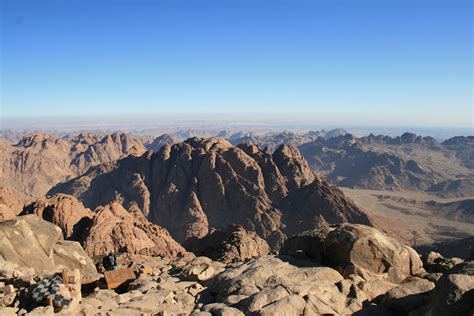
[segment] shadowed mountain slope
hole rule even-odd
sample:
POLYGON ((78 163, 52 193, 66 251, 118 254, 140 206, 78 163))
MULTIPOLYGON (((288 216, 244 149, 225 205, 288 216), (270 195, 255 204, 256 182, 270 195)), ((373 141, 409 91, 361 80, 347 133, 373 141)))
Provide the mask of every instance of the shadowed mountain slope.
POLYGON ((316 227, 325 222, 331 223, 352 222, 372 225, 370 219, 337 188, 329 185, 312 171, 297 149, 287 145, 281 145, 272 153, 251 144, 233 145, 226 140, 215 138, 211 139, 191 138, 172 146, 166 145, 154 154, 149 153, 140 157, 131 156, 113 163, 105 164, 92 168, 83 175, 53 188, 50 193, 61 192, 74 195, 88 207, 93 208, 118 200, 127 208, 132 205, 137 205, 149 220, 167 229, 176 240, 183 241, 189 237, 204 237, 210 228, 225 229, 231 224, 239 224, 266 239, 272 247, 279 246, 287 235, 316 227))

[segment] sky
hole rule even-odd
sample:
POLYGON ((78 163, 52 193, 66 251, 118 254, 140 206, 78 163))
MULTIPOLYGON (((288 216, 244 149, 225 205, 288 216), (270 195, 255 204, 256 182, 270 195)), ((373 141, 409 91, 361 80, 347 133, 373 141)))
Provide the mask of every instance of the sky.
POLYGON ((473 6, 471 1, 451 0, 352 0, 290 1, 240 0, 200 1, 196 0, 154 1, 115 1, 65 0, 47 1, 1 0, 1 115, 3 119, 23 117, 83 117, 113 115, 141 115, 167 113, 182 113, 186 115, 213 113, 231 116, 235 113, 249 113, 258 117, 268 113, 287 114, 303 118, 322 117, 358 124, 370 121, 375 124, 472 127, 474 118, 472 102, 473 85, 472 76, 473 6))

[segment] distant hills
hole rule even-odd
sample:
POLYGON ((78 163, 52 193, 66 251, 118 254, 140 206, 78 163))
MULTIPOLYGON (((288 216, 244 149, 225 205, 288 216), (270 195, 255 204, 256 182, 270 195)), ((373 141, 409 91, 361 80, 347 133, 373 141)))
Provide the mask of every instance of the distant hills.
MULTIPOLYGON (((354 188, 392 190, 413 190, 433 193, 443 197, 465 197, 474 196, 474 136, 459 136, 440 142, 431 137, 424 137, 409 133, 394 137, 373 134, 363 137, 356 137, 341 129, 330 130, 311 131, 301 134, 292 132, 270 133, 219 131, 216 136, 226 138, 234 145, 245 143, 255 144, 260 148, 271 153, 282 144, 297 146, 311 168, 331 183, 340 186, 354 188)), ((200 133, 199 130, 185 130, 172 134, 164 134, 157 137, 122 134, 69 133, 55 134, 38 133, 22 136, 19 132, 2 131, 5 140, 0 138, 0 166, 3 174, 0 184, 11 188, 21 200, 30 199, 42 196, 54 185, 85 173, 89 168, 104 163, 111 162, 129 155, 140 156, 148 150, 158 152, 163 146, 177 143, 189 136, 200 133)))
POLYGON ((140 140, 125 134, 98 135, 94 134, 80 134, 73 136, 65 135, 61 136, 39 133, 22 137, 15 145, 0 139, 0 169, 2 173, 0 180, 0 186, 8 186, 19 200, 28 200, 42 196, 53 186, 58 183, 82 174, 87 171, 90 167, 104 163, 114 161, 128 155, 141 155, 145 153, 146 149, 140 140))

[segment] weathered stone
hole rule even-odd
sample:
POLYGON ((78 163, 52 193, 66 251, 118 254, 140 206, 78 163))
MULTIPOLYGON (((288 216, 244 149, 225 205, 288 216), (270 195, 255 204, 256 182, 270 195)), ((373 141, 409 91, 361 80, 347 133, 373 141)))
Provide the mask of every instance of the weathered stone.
POLYGON ((128 285, 128 289, 129 291, 133 290, 137 290, 143 293, 145 293, 152 289, 156 289, 158 286, 159 285, 158 282, 154 281, 138 279, 133 281, 128 285))
POLYGON ((360 275, 368 280, 375 279, 384 279, 393 283, 399 283, 408 277, 419 273, 422 268, 421 260, 415 251, 409 247, 403 246, 397 241, 383 234, 374 228, 362 225, 354 224, 342 224, 335 229, 328 233, 325 242, 324 259, 324 263, 342 272, 346 276, 353 273, 360 275))
POLYGON ((472 315, 474 312, 474 261, 467 261, 454 267, 446 272, 439 280, 431 296, 431 300, 426 309, 425 315, 439 316, 472 315))
POLYGON ((306 304, 304 299, 297 295, 292 295, 281 299, 266 306, 259 310, 256 314, 263 316, 272 315, 276 315, 283 312, 284 310, 287 315, 302 315, 306 304))
POLYGON ((97 208, 86 238, 84 240, 84 248, 89 255, 94 256, 100 256, 107 253, 120 251, 124 249, 128 252, 133 253, 175 258, 186 253, 183 247, 176 242, 169 234, 167 230, 151 223, 146 219, 142 212, 135 207, 128 211, 120 204, 116 202, 111 204, 97 208))
POLYGON ((187 276, 188 280, 195 281, 202 281, 210 279, 216 272, 212 264, 212 260, 206 257, 197 257, 187 264, 183 269, 183 273, 187 276))
POLYGON ((370 280, 372 281, 368 281, 360 282, 358 285, 360 289, 364 292, 368 300, 371 301, 380 296, 384 294, 388 291, 397 286, 397 284, 390 283, 382 280, 370 280))
POLYGON ((44 272, 55 272, 60 271, 65 267, 71 270, 78 268, 84 276, 84 280, 90 281, 97 280, 99 276, 95 268, 95 266, 82 249, 79 244, 60 240, 62 237, 61 229, 57 226, 43 220, 35 215, 21 216, 13 220, 5 221, 0 223, 0 257, 6 260, 16 264, 20 267, 26 267, 33 268, 37 273, 44 272))
POLYGON ((1 299, 1 306, 9 306, 11 307, 15 301, 16 297, 17 299, 17 293, 15 292, 13 292, 9 294, 5 294, 1 299))
POLYGON ((57 194, 53 196, 42 197, 26 206, 24 208, 20 215, 34 214, 60 227, 63 233, 64 239, 80 240, 85 230, 90 223, 94 213, 89 209, 84 207, 83 204, 74 197, 66 194, 57 194))
POLYGON ((271 251, 266 241, 258 236, 255 232, 248 231, 239 225, 230 225, 225 232, 219 231, 217 230, 202 238, 192 237, 187 240, 183 245, 187 250, 192 252, 198 256, 205 256, 215 260, 227 263, 244 260, 254 257, 266 255, 271 251))
POLYGON ((221 303, 214 303, 212 304, 208 304, 203 306, 203 311, 209 312, 213 315, 218 316, 241 316, 245 315, 242 312, 235 308, 233 308, 221 303))
POLYGON ((381 301, 380 305, 382 306, 400 313, 406 314, 413 310, 422 306, 430 299, 430 292, 435 286, 433 283, 425 279, 415 277, 406 282, 391 289, 381 297, 381 301))
POLYGON ((448 258, 450 259, 445 258, 440 254, 432 251, 422 256, 423 265, 426 271, 430 273, 443 273, 447 271, 456 265, 464 262, 464 260, 457 258, 448 258))
POLYGON ((279 252, 280 255, 286 255, 294 257, 299 257, 302 259, 309 259, 317 263, 321 264, 323 260, 324 252, 324 244, 327 234, 334 228, 326 227, 322 227, 322 228, 310 231, 308 231, 289 237, 284 243, 279 252))
POLYGON ((277 301, 289 295, 288 291, 281 286, 279 286, 274 288, 264 289, 245 300, 240 306, 244 306, 245 310, 249 312, 255 312, 267 305, 277 301))
POLYGON ((54 316, 54 308, 51 306, 45 306, 43 307, 37 307, 27 314, 29 316, 54 316))

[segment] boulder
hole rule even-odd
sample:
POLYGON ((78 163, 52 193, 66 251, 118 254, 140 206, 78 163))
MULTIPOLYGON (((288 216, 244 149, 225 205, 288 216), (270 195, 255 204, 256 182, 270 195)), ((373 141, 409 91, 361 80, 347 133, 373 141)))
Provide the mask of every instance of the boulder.
POLYGON ((291 295, 265 306, 256 313, 256 315, 266 316, 277 315, 283 312, 287 315, 302 315, 306 304, 304 299, 297 295, 291 295))
POLYGON ((431 290, 436 286, 428 280, 415 277, 406 282, 391 289, 381 297, 381 301, 380 305, 399 313, 405 314, 424 305, 430 299, 431 290))
POLYGON ((439 316, 470 315, 474 315, 474 261, 467 261, 454 267, 448 271, 441 277, 432 293, 430 303, 421 311, 417 314, 426 315, 439 316))
POLYGON ((397 241, 385 235, 376 229, 368 226, 356 224, 342 224, 327 234, 324 244, 324 264, 334 268, 341 272, 346 277, 352 274, 359 275, 368 281, 374 279, 382 279, 392 283, 399 283, 411 276, 423 273, 422 263, 416 251, 407 246, 403 246, 397 241))
POLYGON ((96 213, 84 242, 84 248, 89 255, 94 256, 101 256, 107 253, 114 252, 127 252, 147 255, 160 256, 168 258, 175 258, 186 253, 185 249, 180 245, 169 235, 168 231, 160 227, 149 222, 137 208, 132 208, 130 212, 124 209, 119 203, 116 202, 96 209, 96 213))
POLYGON ((443 273, 447 271, 456 265, 464 262, 464 260, 455 257, 453 258, 445 258, 439 253, 432 251, 422 256, 423 266, 427 272, 432 273, 443 273))
POLYGON ((191 281, 203 281, 207 280, 211 278, 215 275, 224 270, 223 264, 218 262, 214 262, 210 259, 206 257, 197 257, 189 262, 187 265, 182 268, 182 273, 184 274, 185 278, 191 281))
MULTIPOLYGON (((206 283, 212 293, 214 293, 218 302, 232 302, 233 306, 237 307, 246 313, 269 313, 282 304, 284 297, 294 296, 303 297, 316 286, 328 285, 333 286, 336 291, 339 291, 335 284, 343 279, 341 275, 336 270, 326 267, 298 267, 286 261, 284 261, 285 257, 281 258, 270 256, 265 256, 249 260, 249 262, 235 264, 225 270, 206 283), (266 308, 265 312, 261 312, 266 308)), ((295 303, 295 309, 298 310, 300 304, 295 303)), ((290 301, 295 302, 294 297, 290 301)))
POLYGON ((204 306, 203 307, 203 311, 211 313, 212 315, 219 316, 241 316, 245 315, 242 312, 235 308, 233 308, 221 303, 211 303, 213 304, 208 304, 204 306))
POLYGON ((323 227, 315 230, 308 231, 289 237, 284 243, 279 252, 280 255, 287 255, 300 258, 306 258, 321 264, 323 260, 324 254, 324 243, 328 233, 333 229, 328 227, 327 227, 323 227))
POLYGON ((25 206, 20 215, 34 214, 41 217, 45 220, 53 223, 59 226, 62 230, 65 239, 80 240, 83 234, 90 222, 93 216, 93 212, 89 209, 84 207, 83 204, 74 197, 70 195, 62 194, 57 194, 53 196, 43 197, 25 206))
POLYGON ((258 236, 255 232, 247 231, 243 226, 237 225, 230 225, 225 232, 217 230, 214 231, 202 238, 192 237, 187 239, 183 245, 187 250, 192 252, 198 256, 205 256, 215 260, 227 263, 249 259, 255 257, 267 255, 270 251, 270 249, 266 241, 258 236))
POLYGON ((72 242, 67 242, 62 240, 62 232, 59 227, 42 219, 35 215, 27 215, 18 217, 12 220, 6 221, 0 223, 0 255, 6 261, 11 262, 21 267, 26 267, 33 268, 36 273, 61 271, 65 267, 71 270, 78 268, 84 277, 84 281, 90 281, 97 280, 99 276, 93 263, 78 243, 72 242))

